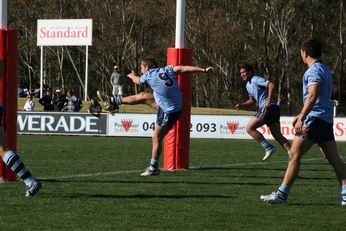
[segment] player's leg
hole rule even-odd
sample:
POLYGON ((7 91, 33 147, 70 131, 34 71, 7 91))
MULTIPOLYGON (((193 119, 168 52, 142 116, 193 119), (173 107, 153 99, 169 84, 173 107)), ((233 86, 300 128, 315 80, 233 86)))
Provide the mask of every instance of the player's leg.
POLYGON ((252 118, 247 125, 246 130, 248 134, 254 138, 257 142, 261 144, 265 151, 265 156, 263 157, 263 161, 264 160, 268 159, 271 155, 271 154, 275 152, 275 147, 272 145, 271 145, 269 141, 265 139, 263 135, 258 131, 257 132, 257 128, 263 126, 265 123, 266 122, 260 119, 255 116, 255 117, 252 118))
POLYGON ((345 184, 346 186, 346 167, 342 160, 340 158, 337 151, 336 142, 334 141, 329 141, 327 142, 323 142, 319 143, 320 149, 322 153, 333 167, 336 174, 340 183, 341 184, 345 184))
POLYGON ((154 132, 152 139, 152 151, 150 165, 141 175, 142 176, 158 175, 159 173, 159 166, 158 168, 159 161, 162 151, 162 145, 164 137, 173 126, 179 118, 180 114, 180 112, 175 112, 168 114, 164 113, 159 107, 157 115, 157 119, 154 132))
POLYGON ((290 150, 289 162, 285 174, 284 179, 282 183, 276 191, 271 194, 267 195, 262 195, 261 198, 264 201, 271 204, 282 204, 287 203, 288 194, 293 184, 299 173, 300 165, 300 160, 303 155, 309 150, 314 143, 313 141, 296 136, 293 141, 292 146, 290 150))
POLYGON ((283 136, 281 132, 281 128, 280 123, 276 122, 275 123, 271 123, 269 127, 270 127, 270 129, 271 133, 276 141, 288 152, 290 151, 290 144, 288 140, 283 136))
POLYGON ((144 92, 140 92, 142 93, 138 93, 138 94, 125 97, 121 97, 121 101, 120 104, 127 104, 131 105, 140 104, 146 104, 153 108, 153 109, 157 110, 157 105, 154 98, 153 94, 144 92))
POLYGON ((300 162, 301 157, 309 150, 314 143, 318 142, 318 143, 330 141, 334 140, 333 125, 325 122, 319 118, 311 117, 307 117, 304 122, 302 134, 296 134, 291 147, 288 166, 286 170, 284 179, 277 191, 269 195, 261 196, 261 199, 268 203, 277 204, 282 203, 286 203, 288 194, 292 185, 299 174, 300 162))
POLYGON ((4 131, 2 126, 0 126, 0 138, 1 142, 0 147, 0 155, 3 161, 16 175, 22 179, 26 186, 26 196, 32 196, 40 190, 42 186, 40 182, 34 177, 32 175, 28 169, 24 164, 18 155, 13 151, 8 149, 7 146, 5 138, 4 131))
POLYGON ((263 121, 256 117, 252 117, 248 124, 247 123, 246 129, 247 133, 252 137, 258 142, 260 143, 264 140, 265 140, 264 136, 258 131, 257 132, 257 128, 262 126, 266 123, 263 121))
POLYGON ((159 166, 158 168, 159 163, 159 159, 161 155, 162 151, 162 145, 164 136, 166 135, 168 131, 167 128, 163 127, 160 126, 156 124, 155 126, 154 133, 152 139, 152 150, 150 164, 149 169, 148 168, 142 175, 141 173, 142 176, 153 175, 158 175, 159 173, 159 166), (148 170, 149 170, 149 174, 148 175, 148 170))
POLYGON ((283 182, 284 185, 291 187, 293 184, 299 173, 300 165, 300 160, 303 155, 309 150, 314 143, 314 142, 308 139, 305 139, 301 137, 297 136, 296 135, 293 141, 292 146, 290 150, 291 153, 289 159, 288 166, 286 170, 285 175, 283 182))
MULTIPOLYGON (((280 108, 277 104, 272 104, 272 105, 260 114, 264 116, 261 118, 265 121, 271 132, 274 138, 287 152, 289 155, 290 145, 290 144, 288 140, 283 136, 281 132, 280 119, 281 114, 280 112, 280 108)), ((269 158, 271 154, 268 151, 269 156, 266 158, 269 158)))
POLYGON ((320 149, 322 153, 327 159, 332 166, 340 183, 341 187, 341 194, 342 198, 338 203, 341 205, 346 205, 346 167, 342 160, 341 160, 339 155, 338 155, 336 143, 333 139, 332 141, 323 142, 319 143, 320 149))

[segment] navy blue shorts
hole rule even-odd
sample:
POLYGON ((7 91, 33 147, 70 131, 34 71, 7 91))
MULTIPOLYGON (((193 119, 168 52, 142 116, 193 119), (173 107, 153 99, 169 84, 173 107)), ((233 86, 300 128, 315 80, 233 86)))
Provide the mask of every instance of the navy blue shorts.
POLYGON ((280 123, 280 108, 278 105, 274 104, 273 104, 268 108, 263 108, 255 114, 255 118, 256 117, 265 122, 265 124, 269 125, 273 123, 280 123))
POLYGON ((311 117, 304 122, 305 124, 302 130, 303 130, 303 134, 297 134, 295 135, 304 139, 307 139, 315 143, 317 143, 331 141, 335 140, 334 135, 333 128, 333 124, 325 121, 319 118, 313 117, 311 117))
POLYGON ((158 106, 157 117, 156 124, 162 128, 170 130, 172 127, 180 117, 181 111, 177 112, 168 113, 164 113, 162 109, 159 107, 158 106))

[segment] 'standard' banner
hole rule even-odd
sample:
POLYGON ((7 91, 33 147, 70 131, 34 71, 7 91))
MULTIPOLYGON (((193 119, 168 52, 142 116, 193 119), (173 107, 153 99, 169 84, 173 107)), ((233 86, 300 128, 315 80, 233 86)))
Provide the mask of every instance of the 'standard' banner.
POLYGON ((50 19, 48 20, 37 20, 37 46, 92 46, 92 19, 50 19))
POLYGON ((23 134, 54 134, 77 135, 107 135, 107 114, 94 115, 87 113, 75 113, 45 112, 18 112, 17 129, 18 133, 23 134))

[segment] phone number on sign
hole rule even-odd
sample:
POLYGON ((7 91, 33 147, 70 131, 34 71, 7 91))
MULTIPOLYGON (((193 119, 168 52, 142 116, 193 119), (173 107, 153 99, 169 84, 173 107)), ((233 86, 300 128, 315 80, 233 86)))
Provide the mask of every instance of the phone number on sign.
MULTIPOLYGON (((216 132, 217 128, 217 125, 214 123, 198 123, 194 125, 195 124, 190 123, 190 132, 216 132)), ((153 123, 144 122, 142 126, 142 127, 144 131, 153 130, 155 129, 155 125, 154 121, 153 123)))

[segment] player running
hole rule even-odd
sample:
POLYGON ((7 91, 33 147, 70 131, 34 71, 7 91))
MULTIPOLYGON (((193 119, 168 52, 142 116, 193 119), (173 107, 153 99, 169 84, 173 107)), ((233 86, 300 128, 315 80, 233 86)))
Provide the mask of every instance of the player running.
POLYGON ((280 107, 272 100, 274 89, 274 84, 268 80, 262 77, 254 75, 254 71, 252 65, 244 64, 240 70, 240 74, 243 80, 247 82, 246 84, 246 88, 249 95, 249 99, 245 102, 237 104, 236 107, 237 110, 253 105, 257 103, 258 107, 259 107, 258 111, 255 115, 249 122, 246 128, 247 133, 255 139, 265 150, 265 154, 262 160, 267 160, 277 149, 271 144, 264 137, 257 129, 265 124, 269 127, 272 134, 276 141, 289 153, 290 148, 290 144, 288 140, 283 136, 281 132, 280 121, 280 107))

